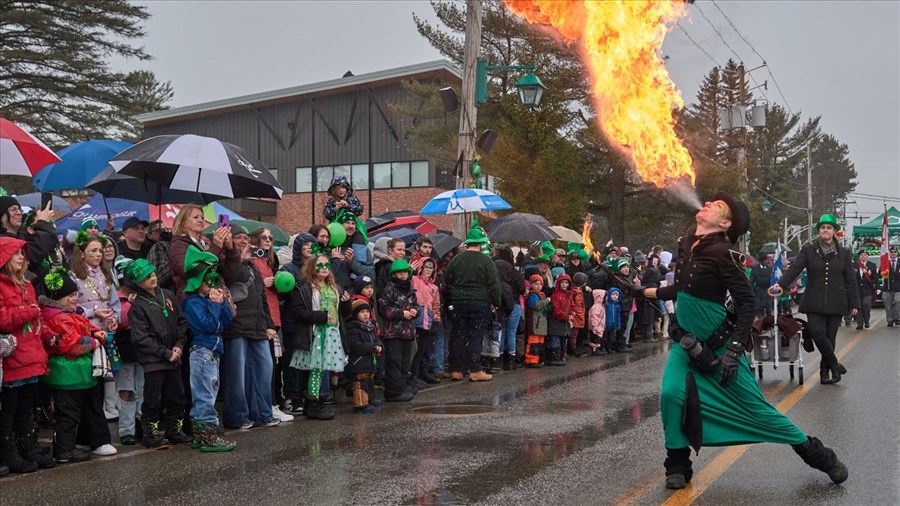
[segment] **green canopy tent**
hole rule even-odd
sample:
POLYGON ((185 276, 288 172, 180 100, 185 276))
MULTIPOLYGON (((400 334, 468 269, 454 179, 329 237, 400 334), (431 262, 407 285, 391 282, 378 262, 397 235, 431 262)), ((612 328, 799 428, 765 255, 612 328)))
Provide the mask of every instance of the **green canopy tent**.
MULTIPOLYGON (((883 212, 867 223, 853 227, 853 241, 859 241, 866 239, 877 238, 881 238, 884 215, 883 212)), ((900 237, 900 211, 894 207, 890 207, 887 211, 889 235, 892 244, 897 244, 894 239, 900 237)))

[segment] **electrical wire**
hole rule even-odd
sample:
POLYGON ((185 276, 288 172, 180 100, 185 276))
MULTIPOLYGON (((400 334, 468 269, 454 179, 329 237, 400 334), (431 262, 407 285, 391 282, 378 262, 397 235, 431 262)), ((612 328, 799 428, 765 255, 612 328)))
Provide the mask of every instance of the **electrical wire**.
POLYGON ((688 39, 691 42, 718 67, 721 67, 717 60, 705 49, 701 45, 696 42, 679 21, 677 24, 678 27, 681 31, 688 39))

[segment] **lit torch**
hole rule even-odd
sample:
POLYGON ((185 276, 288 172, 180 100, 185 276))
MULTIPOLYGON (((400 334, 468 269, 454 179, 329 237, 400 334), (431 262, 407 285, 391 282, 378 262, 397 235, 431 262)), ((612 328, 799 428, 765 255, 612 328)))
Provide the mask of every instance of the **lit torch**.
POLYGON ((592 217, 590 213, 586 213, 583 226, 582 235, 582 241, 584 248, 585 252, 592 253, 594 250, 594 248, 591 241, 590 234, 592 226, 592 217))
POLYGON ((678 19, 686 15, 684 1, 619 0, 615 1, 571 0, 506 0, 507 6, 515 13, 532 23, 545 25, 566 43, 577 43, 592 78, 594 102, 600 127, 611 144, 626 153, 640 178, 663 189, 688 179, 693 186, 695 177, 690 154, 675 133, 673 108, 684 108, 683 99, 670 78, 660 55, 660 51, 665 35, 678 19))

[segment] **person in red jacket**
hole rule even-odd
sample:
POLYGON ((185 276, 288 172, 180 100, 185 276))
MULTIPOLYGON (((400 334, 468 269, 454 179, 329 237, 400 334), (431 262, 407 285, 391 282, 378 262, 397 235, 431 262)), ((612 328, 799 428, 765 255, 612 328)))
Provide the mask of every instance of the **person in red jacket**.
MULTIPOLYGON (((50 356, 48 363, 49 373, 42 381, 52 389, 55 411, 53 457, 60 463, 86 461, 91 454, 76 447, 76 441, 92 448, 111 446, 111 439, 103 408, 104 396, 104 387, 92 374, 92 352, 107 341, 107 333, 92 324, 78 306, 78 286, 68 272, 58 267, 44 278, 44 295, 40 298, 42 326, 41 338, 50 356)), ((108 453, 108 447, 99 453, 108 453)))
POLYGON ((56 463, 52 459, 46 460, 35 450, 36 440, 32 425, 32 408, 35 388, 39 376, 46 375, 48 357, 40 339, 41 325, 39 316, 40 312, 33 286, 26 280, 28 249, 26 242, 15 238, 3 236, 0 240, 0 333, 12 335, 16 342, 16 349, 12 354, 2 359, 3 371, 3 381, 0 391, 0 464, 6 466, 14 473, 24 473, 34 471, 40 463, 43 467, 51 467, 56 463))
POLYGON ((567 274, 562 274, 556 278, 556 286, 550 298, 552 309, 548 319, 548 333, 549 341, 548 350, 549 366, 566 366, 566 351, 568 340, 575 319, 575 306, 573 294, 571 290, 571 277, 567 274))

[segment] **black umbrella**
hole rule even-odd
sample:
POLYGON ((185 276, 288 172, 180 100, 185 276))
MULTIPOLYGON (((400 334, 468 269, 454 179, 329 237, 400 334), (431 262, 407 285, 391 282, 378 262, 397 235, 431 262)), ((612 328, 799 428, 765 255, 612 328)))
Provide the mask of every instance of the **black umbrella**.
POLYGON ((374 234, 369 236, 370 242, 374 242, 383 237, 387 237, 393 239, 401 239, 408 246, 415 242, 422 234, 414 229, 406 227, 390 230, 374 234))
POLYGON ((175 203, 193 203, 206 204, 225 197, 191 191, 175 190, 151 181, 147 178, 138 178, 116 173, 112 167, 107 167, 86 185, 87 188, 95 191, 108 198, 122 198, 157 205, 175 203))
POLYGON ((546 226, 535 222, 515 220, 509 220, 493 228, 488 234, 492 241, 550 241, 558 239, 560 237, 546 226))
MULTIPOLYGON (((775 253, 778 243, 774 242, 770 242, 762 245, 758 252, 759 255, 761 256, 773 253, 775 253)), ((787 253, 792 251, 787 244, 781 244, 781 248, 783 252, 787 253)))
POLYGON ((490 233, 494 228, 502 224, 513 221, 520 221, 537 223, 548 227, 552 224, 547 219, 542 216, 536 214, 517 212, 492 220, 484 226, 486 232, 490 233))
POLYGON ((127 149, 111 159, 109 163, 117 173, 150 180, 174 190, 192 191, 198 194, 218 195, 229 198, 256 197, 281 199, 283 189, 264 164, 243 148, 213 138, 187 134, 189 135, 162 135, 145 140, 127 149))
POLYGON ((433 251, 438 258, 442 258, 449 252, 458 248, 462 241, 448 233, 439 232, 429 237, 431 238, 433 245, 433 251))

